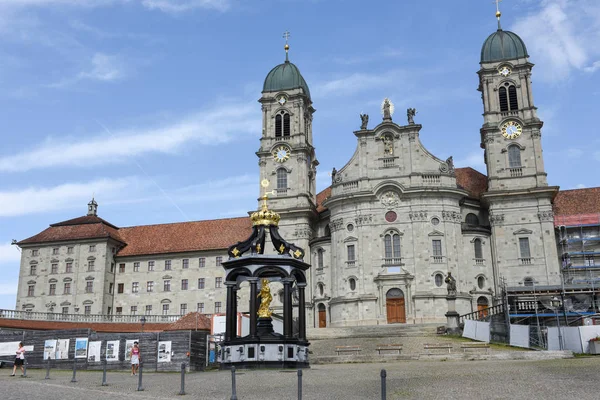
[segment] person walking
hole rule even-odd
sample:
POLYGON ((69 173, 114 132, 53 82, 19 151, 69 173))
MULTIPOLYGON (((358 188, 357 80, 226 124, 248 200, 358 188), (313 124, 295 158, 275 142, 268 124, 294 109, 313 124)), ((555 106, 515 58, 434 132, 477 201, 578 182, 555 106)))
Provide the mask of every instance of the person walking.
POLYGON ((130 356, 132 372, 131 371, 132 376, 136 375, 138 371, 141 358, 140 350, 137 340, 133 345, 130 351, 130 356))
POLYGON ((22 372, 22 375, 24 375, 24 368, 25 354, 25 350, 24 346, 22 342, 20 342, 17 349, 16 354, 15 360, 12 373, 11 376, 15 376, 16 370, 19 365, 22 372))

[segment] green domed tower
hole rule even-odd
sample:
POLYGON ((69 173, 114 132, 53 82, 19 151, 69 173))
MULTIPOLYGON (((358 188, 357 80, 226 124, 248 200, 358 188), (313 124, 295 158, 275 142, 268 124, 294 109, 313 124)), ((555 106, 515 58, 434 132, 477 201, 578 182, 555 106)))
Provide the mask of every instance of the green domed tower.
POLYGON ((500 24, 501 13, 497 9, 498 29, 484 41, 481 52, 478 89, 482 94, 484 123, 480 131, 488 178, 488 190, 481 198, 489 208, 489 219, 492 226, 492 247, 497 258, 495 277, 504 276, 511 282, 523 282, 526 277, 537 281, 550 283, 559 281, 558 259, 555 242, 552 212, 552 201, 559 188, 548 186, 542 151, 541 130, 543 123, 538 117, 534 103, 531 77, 533 65, 530 61, 525 43, 517 34, 503 30, 500 24))
POLYGON ((293 237, 300 247, 309 248, 308 241, 311 237, 313 230, 311 224, 316 218, 316 168, 318 164, 315 154, 312 133, 313 106, 308 85, 297 66, 290 62, 288 54, 289 46, 285 43, 285 61, 272 69, 265 78, 261 97, 259 101, 262 105, 262 135, 259 149, 256 154, 259 158, 260 180, 267 179, 270 183, 269 190, 275 190, 276 195, 271 197, 270 204, 282 217, 280 228, 284 237, 293 237))

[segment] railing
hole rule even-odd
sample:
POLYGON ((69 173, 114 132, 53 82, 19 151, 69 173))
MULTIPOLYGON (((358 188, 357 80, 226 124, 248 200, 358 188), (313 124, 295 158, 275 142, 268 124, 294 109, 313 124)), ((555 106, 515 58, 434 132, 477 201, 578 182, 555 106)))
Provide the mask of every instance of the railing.
POLYGON ((484 265, 484 259, 476 258, 475 261, 475 265, 479 265, 480 266, 484 265))
POLYGON ((383 260, 385 265, 401 265, 402 263, 402 259, 398 257, 399 258, 384 258, 383 260))
POLYGON ((183 315, 145 315, 141 314, 133 315, 117 315, 111 314, 107 315, 101 314, 68 314, 44 312, 34 312, 0 309, 0 318, 11 319, 29 320, 50 321, 73 322, 90 322, 113 323, 140 323, 141 318, 145 317, 145 323, 171 323, 180 319, 183 315))
POLYGON ((288 189, 286 188, 278 188, 277 187, 276 192, 278 195, 281 194, 287 194, 288 189))
POLYGON ((508 111, 502 112, 500 113, 502 117, 514 116, 518 116, 519 112, 515 110, 516 111, 508 111))
POLYGON ((432 256, 431 259, 432 259, 432 263, 437 264, 443 263, 443 256, 432 256))
POLYGON ((382 159, 382 164, 383 168, 395 167, 395 158, 391 157, 393 158, 386 158, 382 159))
POLYGON ((518 167, 514 168, 510 168, 510 176, 513 177, 519 177, 523 176, 523 172, 522 167, 518 167))
POLYGON ((358 185, 359 185, 358 181, 354 181, 352 182, 344 183, 342 186, 344 191, 353 190, 358 189, 358 185))
POLYGON ((523 265, 528 265, 532 264, 532 259, 530 258, 521 258, 519 259, 522 266, 523 265))
POLYGON ((425 184, 439 184, 440 182, 440 176, 438 175, 422 175, 422 182, 425 184))
POLYGON ((459 322, 463 324, 465 320, 477 320, 484 319, 490 317, 494 315, 503 314, 505 311, 505 303, 485 308, 466 314, 459 316, 459 322))
POLYGON ((346 261, 348 267, 355 267, 356 265, 356 260, 351 260, 353 261, 346 261))

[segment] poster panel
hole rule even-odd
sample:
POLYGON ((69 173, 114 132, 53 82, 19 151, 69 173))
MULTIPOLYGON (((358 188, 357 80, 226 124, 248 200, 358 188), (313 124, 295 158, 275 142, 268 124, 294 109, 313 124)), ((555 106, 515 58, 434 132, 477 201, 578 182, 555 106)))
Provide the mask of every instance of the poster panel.
POLYGON ((8 342, 0 343, 0 356, 16 356, 16 351, 20 342, 18 341, 14 341, 16 342, 8 342))
POLYGON ((131 360, 131 356, 130 352, 132 347, 133 347, 134 342, 138 342, 139 345, 139 339, 134 339, 132 340, 126 340, 125 351, 125 361, 129 361, 131 360))
POLYGON ((53 340, 52 339, 48 340, 45 340, 44 349, 43 360, 50 360, 55 359, 56 354, 56 350, 57 340, 53 340))
POLYGON ((58 339, 57 341, 56 350, 56 354, 55 358, 58 359, 69 359, 68 355, 70 339, 58 339))
POLYGON ((88 362, 100 362, 101 346, 102 342, 100 341, 92 341, 94 342, 89 342, 88 349, 88 362))
POLYGON ((87 358, 87 352, 88 338, 76 338, 75 347, 75 358, 87 358))
POLYGON ((170 362, 171 360, 171 346, 172 342, 170 341, 159 341, 158 344, 158 362, 170 362))
POLYGON ((106 354, 106 360, 110 362, 113 361, 119 361, 119 340, 116 340, 112 341, 107 341, 106 354))

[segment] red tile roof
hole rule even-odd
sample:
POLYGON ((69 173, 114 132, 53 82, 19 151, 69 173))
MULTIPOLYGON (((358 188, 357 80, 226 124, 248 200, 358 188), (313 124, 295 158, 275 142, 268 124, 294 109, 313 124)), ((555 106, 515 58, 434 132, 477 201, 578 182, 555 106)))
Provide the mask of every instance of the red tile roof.
POLYGON ((570 226, 575 225, 600 224, 600 187, 579 189, 560 191, 555 198, 553 207, 555 216, 555 226, 564 225, 570 226))
POLYGON ((107 238, 111 238, 120 242, 125 243, 119 234, 118 228, 100 218, 93 216, 85 216, 50 225, 51 226, 38 234, 18 242, 18 245, 41 243, 86 239, 107 238))
POLYGON ((204 315, 200 313, 196 312, 192 312, 187 314, 181 318, 164 329, 165 331, 188 330, 211 330, 211 319, 204 315))
POLYGON ((467 191, 468 191, 471 196, 475 198, 479 198, 487 189, 487 176, 469 167, 455 169, 456 179, 458 187, 467 191))
POLYGON ((328 199, 331 195, 331 187, 328 187, 316 195, 316 199, 317 205, 317 212, 322 212, 326 210, 327 210, 327 208, 323 206, 323 202, 328 199))
POLYGON ((127 245, 118 252, 118 256, 127 256, 153 254, 173 253, 191 251, 224 249, 249 237, 252 231, 252 220, 248 217, 234 218, 166 224, 128 227, 119 229, 119 234, 127 245))

